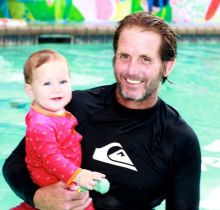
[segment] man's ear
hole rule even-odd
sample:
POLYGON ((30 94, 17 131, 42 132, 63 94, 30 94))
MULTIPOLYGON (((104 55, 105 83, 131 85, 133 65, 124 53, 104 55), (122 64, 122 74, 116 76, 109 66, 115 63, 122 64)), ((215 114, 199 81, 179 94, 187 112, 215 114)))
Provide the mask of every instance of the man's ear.
POLYGON ((34 99, 34 97, 31 85, 26 83, 25 86, 25 91, 29 98, 30 97, 32 99, 34 99))
POLYGON ((175 64, 175 60, 173 61, 167 61, 163 64, 165 64, 165 70, 163 74, 164 77, 168 77, 172 70, 175 64))

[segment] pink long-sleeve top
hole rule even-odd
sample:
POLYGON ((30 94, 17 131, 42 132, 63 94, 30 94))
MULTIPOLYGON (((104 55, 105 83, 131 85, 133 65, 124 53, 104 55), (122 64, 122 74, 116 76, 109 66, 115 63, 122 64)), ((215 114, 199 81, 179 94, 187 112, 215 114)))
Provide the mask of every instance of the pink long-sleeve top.
POLYGON ((41 186, 49 185, 58 181, 61 180, 70 186, 74 179, 81 170, 80 166, 81 162, 81 148, 80 141, 82 140, 82 136, 77 132, 76 133, 75 127, 78 123, 76 118, 70 113, 66 111, 63 115, 53 115, 46 113, 38 109, 32 105, 25 119, 27 127, 26 132, 26 162, 32 178, 34 182, 41 186))

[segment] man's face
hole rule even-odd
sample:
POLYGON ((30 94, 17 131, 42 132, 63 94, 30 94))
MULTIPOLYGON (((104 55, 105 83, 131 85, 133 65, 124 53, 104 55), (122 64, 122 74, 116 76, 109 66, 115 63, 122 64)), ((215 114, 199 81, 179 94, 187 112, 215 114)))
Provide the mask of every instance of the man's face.
POLYGON ((161 44, 161 37, 157 33, 150 31, 144 31, 137 27, 130 28, 125 28, 121 33, 118 42, 118 47, 115 56, 114 71, 117 82, 117 95, 121 100, 140 101, 144 101, 151 97, 157 96, 157 94, 163 74, 162 68, 162 62, 159 55, 159 48, 161 44))

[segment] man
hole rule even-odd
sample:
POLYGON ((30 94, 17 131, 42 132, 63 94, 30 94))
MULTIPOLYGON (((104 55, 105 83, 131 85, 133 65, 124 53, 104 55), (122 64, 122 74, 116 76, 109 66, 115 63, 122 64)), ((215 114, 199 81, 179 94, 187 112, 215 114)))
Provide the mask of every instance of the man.
MULTIPOLYGON (((79 122, 78 130, 83 136, 82 146, 83 152, 83 167, 90 170, 96 170, 106 175, 111 184, 110 191, 106 194, 102 195, 95 192, 90 192, 96 209, 150 210, 159 205, 165 199, 167 210, 198 210, 199 203, 201 154, 197 137, 192 129, 181 117, 175 109, 165 103, 158 95, 161 82, 163 83, 171 72, 176 58, 176 42, 175 35, 169 26, 164 21, 145 12, 128 15, 122 20, 116 30, 114 36, 113 45, 115 54, 113 59, 116 84, 95 88, 90 90, 73 92, 73 99, 66 108, 75 115, 79 122)), ((55 210, 68 209, 81 210, 86 208, 92 200, 87 193, 83 194, 68 190, 62 182, 46 187, 40 188, 32 183, 26 168, 24 160, 25 153, 23 140, 5 162, 3 170, 5 178, 16 194, 29 203, 40 209, 51 209, 55 210)))

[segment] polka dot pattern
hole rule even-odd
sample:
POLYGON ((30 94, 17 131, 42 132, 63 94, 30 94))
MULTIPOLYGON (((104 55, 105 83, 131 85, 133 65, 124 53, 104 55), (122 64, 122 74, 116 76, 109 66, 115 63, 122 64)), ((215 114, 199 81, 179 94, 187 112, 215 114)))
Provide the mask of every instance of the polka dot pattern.
POLYGON ((26 131, 26 149, 27 153, 26 158, 27 165, 33 179, 38 185, 43 186, 51 184, 61 180, 66 183, 73 175, 80 166, 81 164, 81 147, 80 143, 83 137, 74 129, 78 124, 77 120, 71 113, 67 113, 63 116, 47 116, 42 114, 38 112, 33 109, 31 109, 26 117, 27 130, 26 131))

